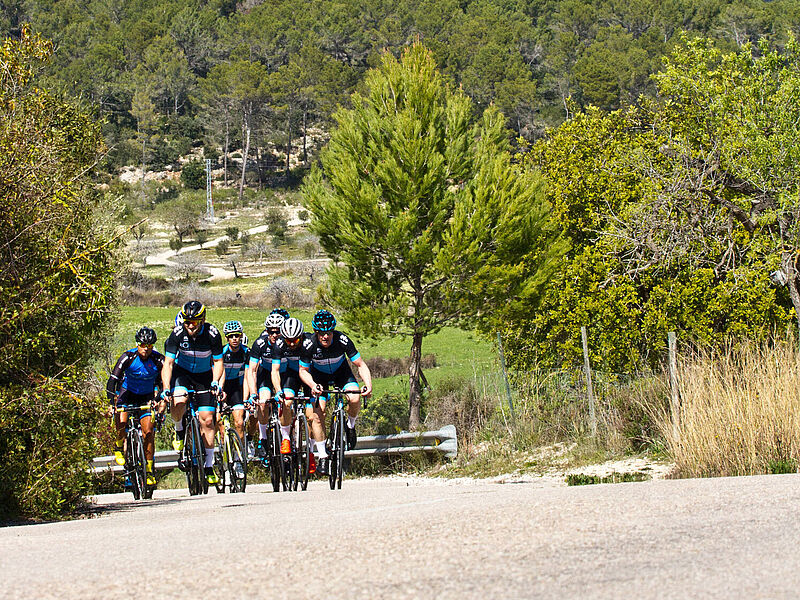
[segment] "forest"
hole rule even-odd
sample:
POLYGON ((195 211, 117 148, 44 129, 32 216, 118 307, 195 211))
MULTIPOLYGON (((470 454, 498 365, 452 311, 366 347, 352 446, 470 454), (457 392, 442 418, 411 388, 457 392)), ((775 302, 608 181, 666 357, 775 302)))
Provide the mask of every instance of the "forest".
POLYGON ((608 111, 635 104, 657 93, 652 76, 683 35, 713 38, 720 49, 730 51, 760 39, 781 46, 800 23, 800 4, 793 0, 626 0, 405 0, 235 1, 163 0, 7 0, 0 8, 0 37, 18 37, 24 23, 54 43, 54 53, 40 82, 82 103, 102 124, 107 146, 106 169, 110 174, 123 165, 144 163, 149 170, 160 170, 202 143, 210 159, 250 144, 250 157, 261 178, 271 171, 309 165, 310 136, 324 137, 337 106, 348 106, 350 94, 359 88, 368 69, 377 65, 383 52, 398 54, 416 39, 432 50, 439 69, 471 98, 476 115, 493 103, 505 114, 511 135, 532 141, 589 104, 608 111))

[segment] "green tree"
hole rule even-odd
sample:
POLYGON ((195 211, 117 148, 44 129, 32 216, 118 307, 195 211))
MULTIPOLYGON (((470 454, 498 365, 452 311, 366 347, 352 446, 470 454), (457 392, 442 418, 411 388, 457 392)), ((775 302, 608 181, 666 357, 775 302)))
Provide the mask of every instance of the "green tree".
MULTIPOLYGON (((331 295, 345 312, 345 322, 367 335, 403 335, 411 338, 409 377, 409 423, 412 428, 420 425, 420 366, 423 338, 446 324, 459 321, 474 292, 469 289, 483 279, 482 264, 498 270, 508 264, 513 272, 521 243, 530 233, 529 205, 536 190, 535 179, 511 167, 504 121, 495 108, 487 109, 479 123, 472 124, 472 103, 468 97, 451 89, 437 71, 432 55, 422 44, 414 44, 399 61, 386 52, 380 67, 366 74, 366 95, 352 95, 353 110, 339 110, 329 146, 322 153, 323 171, 316 171, 303 186, 306 205, 312 214, 311 228, 334 260, 329 270, 331 295)), ((512 280, 504 277, 504 291, 513 294, 512 280)))
POLYGON ((5 41, 0 49, 0 297, 0 346, 3 352, 0 377, 0 519, 20 514, 53 519, 79 505, 88 489, 87 461, 96 451, 96 437, 100 421, 99 400, 90 395, 88 382, 92 379, 92 363, 105 343, 115 298, 116 240, 100 221, 100 200, 86 174, 92 170, 103 145, 99 127, 78 109, 39 87, 34 75, 53 50, 51 44, 23 29, 19 41, 5 41))
POLYGON ((186 188, 195 190, 200 189, 204 189, 206 186, 206 176, 204 163, 198 160, 193 160, 184 165, 180 176, 182 182, 186 188))

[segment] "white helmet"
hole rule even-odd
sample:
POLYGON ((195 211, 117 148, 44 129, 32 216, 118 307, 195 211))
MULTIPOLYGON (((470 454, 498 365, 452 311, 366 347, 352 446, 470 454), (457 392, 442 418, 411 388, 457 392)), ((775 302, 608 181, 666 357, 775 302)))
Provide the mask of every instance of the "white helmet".
POLYGON ((299 319, 291 317, 291 318, 284 320, 280 327, 281 333, 282 336, 287 339, 297 339, 303 334, 304 330, 303 324, 299 319))
POLYGON ((265 320, 264 325, 265 329, 280 328, 283 323, 284 323, 285 319, 281 314, 275 313, 271 313, 265 320))

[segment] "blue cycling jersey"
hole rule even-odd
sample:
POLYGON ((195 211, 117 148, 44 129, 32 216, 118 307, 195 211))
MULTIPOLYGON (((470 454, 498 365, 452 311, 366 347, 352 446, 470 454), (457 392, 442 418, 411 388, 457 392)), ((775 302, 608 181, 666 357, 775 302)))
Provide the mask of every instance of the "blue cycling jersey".
POLYGON ((123 353, 118 360, 107 382, 107 397, 112 401, 122 389, 138 395, 152 395, 156 386, 160 383, 160 375, 164 360, 164 356, 153 350, 147 359, 142 360, 135 347, 123 353))
POLYGON ((249 356, 249 348, 244 345, 240 345, 239 349, 234 352, 227 343, 223 348, 223 362, 225 369, 225 377, 226 383, 238 379, 239 383, 243 384, 245 371, 249 356))

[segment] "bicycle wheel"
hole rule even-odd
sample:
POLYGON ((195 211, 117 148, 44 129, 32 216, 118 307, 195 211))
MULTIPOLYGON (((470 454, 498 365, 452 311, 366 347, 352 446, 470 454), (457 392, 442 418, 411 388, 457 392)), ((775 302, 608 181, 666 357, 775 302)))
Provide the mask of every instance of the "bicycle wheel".
POLYGON ((205 480, 204 469, 204 447, 200 435, 198 422, 195 418, 191 418, 187 426, 186 431, 185 451, 187 454, 187 480, 189 483, 189 489, 190 495, 198 495, 207 490, 207 484, 205 480))
POLYGON ((144 494, 146 481, 143 442, 141 434, 138 429, 133 428, 128 432, 127 441, 126 464, 129 478, 131 483, 131 490, 135 500, 139 500, 144 494))
POLYGON ((274 492, 279 492, 283 479, 283 463, 280 451, 280 429, 276 423, 271 422, 269 426, 269 435, 270 445, 269 454, 270 474, 272 486, 274 492))
POLYGON ((228 465, 229 471, 231 492, 244 492, 246 488, 248 464, 247 463, 247 455, 244 444, 234 429, 227 430, 227 442, 226 451, 228 454, 228 465))
POLYGON ((229 468, 227 455, 224 440, 218 430, 215 434, 215 440, 216 450, 214 457, 213 468, 220 481, 215 486, 217 493, 225 493, 225 478, 229 468))
POLYGON ((309 430, 307 420, 304 414, 299 414, 294 421, 293 436, 293 447, 294 489, 297 490, 298 484, 301 490, 306 490, 309 476, 310 462, 309 430))
POLYGON ((339 471, 339 453, 342 435, 341 430, 342 425, 340 411, 336 410, 333 415, 329 434, 330 446, 330 450, 328 464, 328 473, 329 485, 331 490, 336 489, 337 476, 339 471))
POLYGON ((339 437, 337 457, 337 489, 341 489, 342 480, 343 476, 345 459, 344 456, 347 445, 345 426, 345 412, 341 410, 339 422, 339 437))

